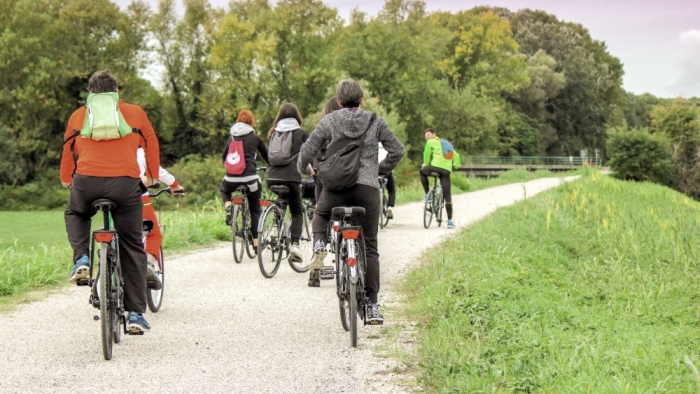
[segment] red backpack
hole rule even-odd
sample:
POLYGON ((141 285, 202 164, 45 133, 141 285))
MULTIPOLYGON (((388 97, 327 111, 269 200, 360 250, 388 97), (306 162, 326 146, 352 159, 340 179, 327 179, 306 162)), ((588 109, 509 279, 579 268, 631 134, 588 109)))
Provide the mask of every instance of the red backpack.
POLYGON ((239 175, 243 173, 246 167, 244 148, 243 142, 241 141, 232 140, 224 164, 224 166, 228 174, 235 175, 239 175))

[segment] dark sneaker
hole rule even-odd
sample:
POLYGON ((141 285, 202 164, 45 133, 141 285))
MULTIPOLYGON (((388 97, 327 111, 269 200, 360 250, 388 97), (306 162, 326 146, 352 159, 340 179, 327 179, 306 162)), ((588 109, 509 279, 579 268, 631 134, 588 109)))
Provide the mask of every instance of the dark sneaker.
POLYGON ((83 255, 78 259, 76 260, 72 271, 69 277, 69 283, 75 283, 79 280, 89 279, 89 259, 87 255, 83 255))
POLYGON ((317 271, 321 269, 324 264, 324 260, 328 253, 326 249, 325 241, 318 239, 314 246, 314 254, 313 259, 309 267, 311 271, 317 271))
POLYGON ((147 254, 147 286, 149 289, 158 290, 162 289, 162 283, 160 279, 156 273, 156 267, 157 261, 155 257, 151 254, 147 254))
POLYGON ((229 226, 231 225, 232 215, 232 205, 228 205, 230 206, 226 207, 226 211, 225 222, 227 226, 229 226))
POLYGON ((455 227, 454 222, 452 220, 448 220, 447 223, 447 228, 450 229, 454 229, 455 227))
POLYGON ((151 327, 142 314, 137 314, 134 312, 130 312, 129 317, 127 323, 127 330, 131 332, 141 332, 141 333, 150 331, 151 327))
POLYGON ((318 270, 310 270, 309 277, 308 286, 311 287, 320 287, 320 275, 318 270))
POLYGON ((377 305, 375 306, 370 306, 368 309, 367 320, 369 325, 383 325, 384 321, 384 318, 382 314, 379 310, 379 306, 377 305))

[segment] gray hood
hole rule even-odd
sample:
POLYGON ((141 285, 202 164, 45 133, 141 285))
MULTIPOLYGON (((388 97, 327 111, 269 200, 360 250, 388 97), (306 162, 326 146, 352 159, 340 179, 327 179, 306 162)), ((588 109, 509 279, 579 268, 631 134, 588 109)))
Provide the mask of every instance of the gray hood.
POLYGON ((233 137, 237 137, 245 135, 255 131, 251 126, 247 124, 242 122, 237 122, 239 123, 236 123, 231 127, 230 132, 233 137))
POLYGON ((360 109, 354 110, 343 108, 326 115, 334 128, 341 131, 345 135, 350 138, 356 138, 366 131, 372 115, 372 112, 360 109))
POLYGON ((295 118, 286 118, 279 120, 274 130, 283 133, 295 130, 300 128, 299 124, 295 118))

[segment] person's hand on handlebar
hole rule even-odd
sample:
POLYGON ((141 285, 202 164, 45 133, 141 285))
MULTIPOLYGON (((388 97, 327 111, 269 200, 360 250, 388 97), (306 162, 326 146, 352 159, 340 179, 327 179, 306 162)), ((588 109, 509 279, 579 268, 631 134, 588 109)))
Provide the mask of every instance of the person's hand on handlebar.
POLYGON ((173 195, 180 194, 184 194, 185 190, 183 186, 182 185, 178 185, 177 187, 171 189, 171 194, 173 195))

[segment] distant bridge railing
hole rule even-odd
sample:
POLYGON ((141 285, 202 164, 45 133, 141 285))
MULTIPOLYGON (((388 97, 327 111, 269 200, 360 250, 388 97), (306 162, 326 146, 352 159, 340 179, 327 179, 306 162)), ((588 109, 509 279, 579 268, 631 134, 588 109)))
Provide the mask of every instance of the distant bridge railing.
POLYGON ((476 176, 488 177, 497 176, 502 172, 514 169, 525 169, 531 171, 539 170, 560 171, 572 170, 584 166, 601 166, 601 158, 585 158, 569 156, 563 157, 557 157, 509 156, 505 157, 493 156, 463 156, 462 163, 458 171, 468 172, 476 176))

